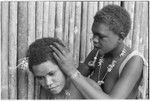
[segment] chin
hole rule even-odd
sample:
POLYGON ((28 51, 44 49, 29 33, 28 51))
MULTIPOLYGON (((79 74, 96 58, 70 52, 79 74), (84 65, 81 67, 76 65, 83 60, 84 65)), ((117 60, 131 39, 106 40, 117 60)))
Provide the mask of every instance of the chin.
POLYGON ((50 91, 51 93, 55 95, 60 93, 62 91, 50 91))
POLYGON ((59 94, 62 90, 62 88, 58 87, 58 88, 50 90, 49 91, 53 94, 59 94))

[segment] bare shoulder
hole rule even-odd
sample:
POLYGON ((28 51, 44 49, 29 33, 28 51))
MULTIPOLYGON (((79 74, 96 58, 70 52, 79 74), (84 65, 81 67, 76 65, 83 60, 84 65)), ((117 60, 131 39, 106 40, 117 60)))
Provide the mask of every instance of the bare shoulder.
POLYGON ((133 89, 136 85, 138 81, 139 81, 142 74, 142 72, 144 64, 143 60, 140 56, 136 55, 131 58, 129 60, 126 64, 122 71, 118 80, 112 90, 110 94, 112 96, 116 98, 127 98, 131 93, 133 89), (125 92, 122 92, 123 91, 125 92))
POLYGON ((143 70, 144 62, 141 56, 136 55, 132 57, 126 64, 123 70, 121 75, 128 74, 134 75, 135 74, 141 74, 142 70, 143 70))

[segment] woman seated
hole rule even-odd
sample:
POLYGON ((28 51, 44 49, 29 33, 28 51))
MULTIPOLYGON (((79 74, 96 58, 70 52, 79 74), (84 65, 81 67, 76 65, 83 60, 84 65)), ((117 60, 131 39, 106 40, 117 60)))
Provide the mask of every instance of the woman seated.
MULTIPOLYGON (((30 70, 38 80, 40 85, 42 86, 44 92, 42 92, 40 99, 82 99, 84 98, 75 86, 70 82, 70 78, 65 75, 61 70, 58 65, 53 55, 53 51, 54 52, 50 46, 51 45, 55 46, 54 43, 56 43, 63 46, 62 42, 60 40, 53 38, 43 38, 37 40, 30 45, 28 50, 27 53, 28 60, 29 64, 29 68, 30 70), (46 96, 47 95, 49 96, 46 96)), ((100 89, 100 87, 90 79, 87 79, 87 80, 90 84, 98 89, 100 89)))

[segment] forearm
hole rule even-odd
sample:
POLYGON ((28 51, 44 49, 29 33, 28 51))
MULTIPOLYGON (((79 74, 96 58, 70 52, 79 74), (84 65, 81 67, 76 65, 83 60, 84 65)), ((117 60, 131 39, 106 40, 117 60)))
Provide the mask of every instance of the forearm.
POLYGON ((73 83, 82 94, 83 96, 89 99, 109 99, 110 97, 101 90, 99 89, 94 88, 86 79, 85 77, 80 74, 77 75, 77 76, 73 78, 71 76, 71 79, 73 83))

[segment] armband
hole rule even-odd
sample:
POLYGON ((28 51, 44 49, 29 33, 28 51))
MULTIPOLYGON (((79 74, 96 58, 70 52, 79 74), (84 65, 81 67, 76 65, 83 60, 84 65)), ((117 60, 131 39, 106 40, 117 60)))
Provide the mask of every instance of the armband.
POLYGON ((70 77, 72 79, 74 79, 80 76, 81 74, 78 70, 77 71, 73 73, 70 77))

